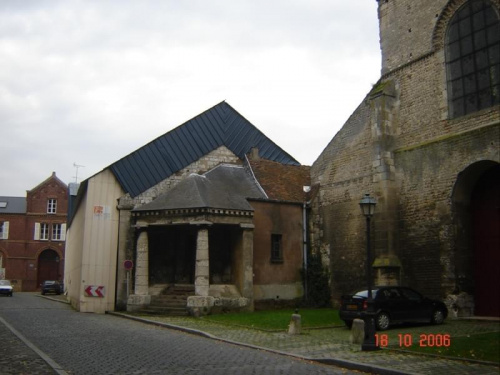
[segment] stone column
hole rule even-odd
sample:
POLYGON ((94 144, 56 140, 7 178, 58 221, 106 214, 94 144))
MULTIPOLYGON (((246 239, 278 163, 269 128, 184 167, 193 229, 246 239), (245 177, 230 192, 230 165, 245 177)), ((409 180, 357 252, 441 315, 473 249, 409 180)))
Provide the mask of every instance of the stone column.
POLYGON ((209 290, 209 248, 208 227, 201 227, 198 229, 197 240, 196 256, 195 275, 195 295, 204 297, 208 296, 209 290))
POLYGON ((143 230, 139 234, 137 241, 136 250, 135 279, 134 294, 130 295, 127 302, 127 311, 136 311, 150 304, 151 298, 149 294, 149 259, 148 236, 147 231, 143 230))
POLYGON ((196 256, 195 271, 195 296, 189 296, 187 300, 187 307, 190 314, 196 316, 206 315, 210 313, 214 305, 215 301, 214 297, 209 295, 209 234, 208 225, 212 224, 208 222, 193 222, 192 225, 198 225, 196 256))
POLYGON ((380 84, 371 91, 370 98, 372 110, 371 125, 373 143, 372 164, 374 191, 377 201, 374 219, 375 239, 373 249, 374 261, 372 265, 376 269, 375 276, 375 285, 398 285, 400 281, 401 265, 398 255, 397 241, 398 199, 398 188, 396 182, 396 172, 394 158, 395 137, 397 133, 399 102, 394 81, 387 81, 380 84))
POLYGON ((248 309, 253 310, 253 248, 254 228, 254 224, 240 224, 243 230, 242 239, 242 272, 243 270, 242 278, 241 293, 243 297, 248 299, 248 309))
POLYGON ((148 239, 148 235, 146 231, 141 231, 137 240, 137 244, 135 282, 134 294, 139 295, 149 295, 149 258, 148 239))

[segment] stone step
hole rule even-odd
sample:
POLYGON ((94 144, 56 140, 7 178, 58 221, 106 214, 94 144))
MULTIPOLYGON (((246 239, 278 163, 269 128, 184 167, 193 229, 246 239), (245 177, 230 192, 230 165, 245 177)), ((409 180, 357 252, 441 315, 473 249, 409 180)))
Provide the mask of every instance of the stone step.
POLYGON ((143 310, 144 313, 151 314, 160 314, 178 316, 183 316, 188 315, 187 310, 187 298, 190 296, 195 294, 195 290, 194 285, 171 285, 164 289, 160 294, 151 296, 151 302, 149 306, 143 310))
POLYGON ((163 307, 186 307, 187 303, 187 298, 181 299, 170 298, 162 299, 154 298, 154 296, 152 296, 150 305, 154 306, 163 307))
POLYGON ((142 313, 154 315, 159 315, 180 316, 187 316, 188 314, 186 307, 178 308, 173 307, 169 307, 151 306, 151 305, 141 311, 142 313))
POLYGON ((195 290, 194 286, 188 285, 184 286, 171 286, 165 289, 161 294, 162 295, 194 295, 195 290))

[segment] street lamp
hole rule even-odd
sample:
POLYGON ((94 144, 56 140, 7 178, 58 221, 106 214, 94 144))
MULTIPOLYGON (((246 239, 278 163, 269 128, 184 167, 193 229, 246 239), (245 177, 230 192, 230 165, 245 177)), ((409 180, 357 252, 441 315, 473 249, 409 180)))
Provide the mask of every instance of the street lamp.
POLYGON ((367 259, 366 272, 368 291, 367 306, 367 310, 364 316, 365 326, 365 334, 364 341, 362 345, 362 351, 372 351, 380 348, 376 346, 375 335, 375 328, 374 315, 375 315, 373 302, 372 289, 372 261, 370 243, 370 220, 374 213, 376 203, 376 199, 368 194, 366 194, 361 200, 359 204, 363 214, 366 219, 366 253, 367 259))

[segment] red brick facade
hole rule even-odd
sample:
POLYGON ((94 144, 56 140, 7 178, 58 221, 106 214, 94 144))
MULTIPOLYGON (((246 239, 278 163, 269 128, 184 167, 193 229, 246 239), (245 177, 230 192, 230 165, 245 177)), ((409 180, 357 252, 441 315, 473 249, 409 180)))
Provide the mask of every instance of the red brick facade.
MULTIPOLYGON (((62 280, 64 269, 65 237, 68 205, 68 187, 53 173, 49 178, 31 190, 27 192, 24 204, 25 209, 12 210, 9 206, 11 197, 0 198, 6 206, 0 210, 0 225, 2 225, 2 235, 0 239, 0 269, 5 279, 11 279, 16 291, 36 291, 43 280, 51 279, 62 280)), ((24 198, 15 198, 19 203, 24 198)))

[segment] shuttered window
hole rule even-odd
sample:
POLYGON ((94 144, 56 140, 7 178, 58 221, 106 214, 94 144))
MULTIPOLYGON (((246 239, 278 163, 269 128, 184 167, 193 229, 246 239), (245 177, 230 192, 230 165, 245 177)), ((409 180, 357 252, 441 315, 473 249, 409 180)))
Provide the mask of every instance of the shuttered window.
POLYGON ((9 237, 9 222, 7 221, 3 222, 0 222, 0 239, 8 239, 9 237))
POLYGON ((49 238, 49 224, 47 223, 35 223, 35 228, 34 239, 37 240, 48 240, 49 238))
POLYGON ((66 228, 66 224, 52 224, 52 240, 57 241, 64 241, 65 239, 66 228))

